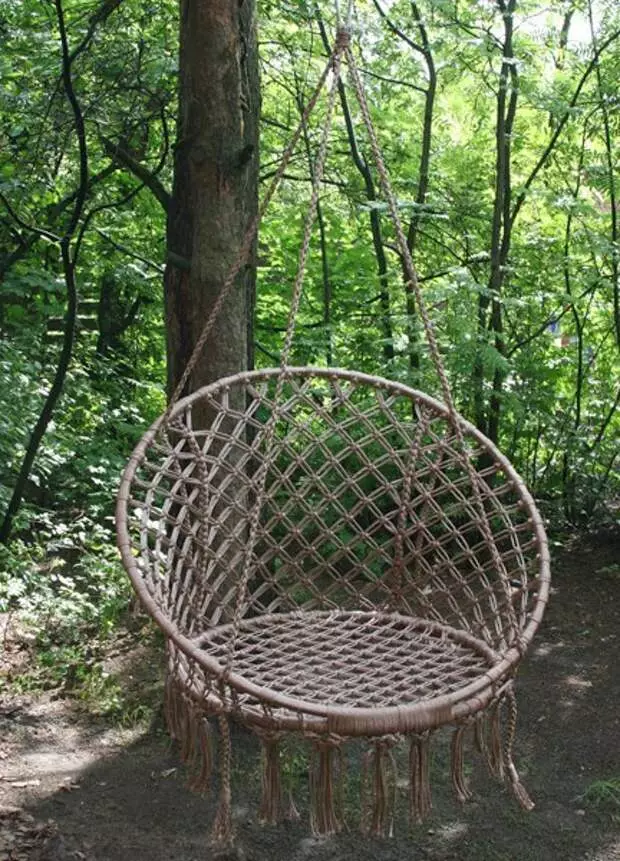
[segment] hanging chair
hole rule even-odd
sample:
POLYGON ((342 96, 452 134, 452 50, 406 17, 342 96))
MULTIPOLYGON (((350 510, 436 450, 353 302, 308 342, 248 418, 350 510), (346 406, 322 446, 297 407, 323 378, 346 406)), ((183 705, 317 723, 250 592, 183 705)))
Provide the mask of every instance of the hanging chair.
POLYGON ((417 822, 430 810, 429 747, 433 730, 452 725, 452 781, 460 801, 469 797, 463 766, 464 735, 470 727, 493 772, 505 776, 524 808, 533 806, 511 761, 516 712, 512 678, 542 618, 549 590, 549 560, 543 523, 522 480, 499 450, 456 411, 401 224, 398 208, 380 151, 346 28, 341 29, 331 56, 245 242, 167 410, 144 436, 127 465, 119 492, 117 522, 121 557, 142 603, 165 633, 168 659, 166 710, 171 733, 181 741, 183 757, 196 763, 196 787, 207 788, 211 777, 210 717, 215 717, 220 729, 220 800, 213 833, 222 844, 232 840, 229 717, 256 732, 264 746, 262 820, 274 823, 283 813, 280 771, 282 741, 295 733, 309 739, 314 751, 310 775, 310 821, 313 832, 332 833, 343 824, 332 781, 343 772, 339 754, 348 738, 368 739, 365 770, 362 826, 378 835, 390 832, 396 788, 394 745, 402 739, 409 742, 410 812, 417 822), (288 366, 343 56, 347 62, 410 288, 414 292, 444 403, 400 383, 348 370, 288 366), (327 109, 280 368, 239 373, 179 399, 222 305, 250 254, 260 221, 324 85, 331 78, 327 109), (502 708, 507 713, 503 735, 499 720, 502 708))

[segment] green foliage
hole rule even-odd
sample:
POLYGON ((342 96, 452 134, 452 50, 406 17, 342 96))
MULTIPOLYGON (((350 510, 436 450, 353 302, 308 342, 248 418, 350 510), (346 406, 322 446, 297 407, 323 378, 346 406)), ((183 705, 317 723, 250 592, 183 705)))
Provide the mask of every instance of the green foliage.
POLYGON ((611 817, 616 822, 620 821, 620 777, 611 777, 611 778, 594 781, 587 788, 582 797, 583 801, 590 810, 600 815, 611 817))

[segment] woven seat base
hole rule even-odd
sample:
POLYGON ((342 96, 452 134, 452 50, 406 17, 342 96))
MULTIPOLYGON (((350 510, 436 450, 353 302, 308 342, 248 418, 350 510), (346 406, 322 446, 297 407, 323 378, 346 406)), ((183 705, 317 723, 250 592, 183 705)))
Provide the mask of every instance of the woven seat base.
MULTIPOLYGON (((249 723, 268 723, 290 729, 315 723, 317 731, 328 731, 336 726, 350 725, 349 733, 354 734, 355 716, 362 709, 368 734, 368 710, 376 711, 376 733, 401 732, 403 712, 418 713, 416 728, 423 729, 434 724, 434 702, 458 699, 457 692, 484 676, 498 658, 485 643, 461 631, 422 619, 386 612, 305 611, 257 617, 242 621, 235 645, 234 661, 235 687, 239 692, 234 701, 234 710, 249 723), (257 703, 264 698, 252 694, 252 688, 260 690, 271 705, 267 716, 257 703)), ((231 639, 231 625, 223 625, 213 629, 199 638, 196 645, 224 668, 231 639)), ((212 708, 219 711, 221 707, 211 698, 212 708)))

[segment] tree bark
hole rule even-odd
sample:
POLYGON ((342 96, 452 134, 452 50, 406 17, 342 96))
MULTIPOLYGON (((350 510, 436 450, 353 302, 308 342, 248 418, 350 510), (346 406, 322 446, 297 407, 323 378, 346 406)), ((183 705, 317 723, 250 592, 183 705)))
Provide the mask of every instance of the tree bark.
MULTIPOLYGON (((180 378, 211 309, 218 296, 226 276, 238 256, 245 232, 257 206, 259 90, 254 0, 181 0, 179 110, 174 169, 174 181, 167 222, 168 262, 164 273, 169 395, 180 378)), ((242 272, 221 313, 208 344, 193 372, 188 386, 191 391, 222 376, 240 371, 252 363, 251 311, 255 284, 255 266, 249 264, 242 272)))

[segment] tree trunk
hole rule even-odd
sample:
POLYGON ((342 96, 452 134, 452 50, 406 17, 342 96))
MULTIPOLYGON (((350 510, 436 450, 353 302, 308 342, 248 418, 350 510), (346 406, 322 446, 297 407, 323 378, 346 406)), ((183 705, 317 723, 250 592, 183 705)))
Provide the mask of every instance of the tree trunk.
MULTIPOLYGON (((165 300, 169 395, 180 378, 227 274, 238 256, 243 237, 257 207, 259 92, 254 0, 181 0, 179 112, 175 156, 173 193, 169 209, 167 230, 168 258, 165 275, 165 300)), ((252 363, 251 313, 255 283, 254 263, 242 270, 188 383, 191 391, 222 376, 240 371, 252 363)))
MULTIPOLYGON (((0 543, 8 543, 16 516, 19 512, 32 467, 38 454, 40 445, 47 431, 64 388, 72 357, 75 339, 78 299, 75 273, 80 244, 87 222, 83 222, 73 253, 71 245, 81 219, 89 188, 89 173, 88 152, 84 117, 73 86, 72 63, 75 58, 75 52, 70 54, 63 6, 61 0, 55 0, 54 4, 58 23, 62 52, 62 79, 65 95, 71 108, 79 151, 80 179, 70 218, 63 236, 59 240, 59 244, 67 294, 67 307, 61 351, 52 384, 31 434, 9 503, 0 526, 0 543)), ((38 231, 40 237, 44 231, 38 231)))
POLYGON ((488 415, 484 413, 484 363, 482 352, 488 337, 487 329, 492 332, 498 360, 506 355, 501 298, 506 279, 507 268, 510 252, 514 217, 511 212, 512 187, 511 176, 511 158, 512 134, 517 107, 518 93, 518 77, 515 63, 513 43, 514 14, 518 0, 498 0, 498 7, 502 14, 504 30, 503 55, 497 97, 495 187, 490 253, 491 265, 487 294, 480 293, 478 304, 478 327, 479 349, 474 365, 473 381, 475 418, 478 429, 487 435, 492 442, 497 443, 499 438, 502 390, 505 377, 505 369, 498 363, 493 372, 492 392, 489 400, 488 415))
MULTIPOLYGON (((164 280, 169 398, 175 390, 230 270, 237 261, 249 226, 257 211, 259 90, 254 0, 180 0, 179 111, 175 152, 173 192, 168 209, 167 236, 167 262, 164 280)), ((187 383, 189 393, 219 378, 242 371, 251 364, 253 352, 252 317, 255 282, 254 256, 240 272, 187 383)), ((243 533, 239 531, 220 556, 219 564, 199 586, 211 598, 202 608, 195 605, 193 623, 199 631, 206 617, 219 618, 225 593, 242 572, 236 562, 242 556, 243 533)), ((208 427, 212 416, 204 404, 193 407, 192 427, 208 427)), ((245 507, 243 485, 227 487, 241 510, 245 507)), ((242 391, 231 392, 231 406, 242 410, 246 407, 242 391)), ((228 538, 224 529, 209 542, 212 554, 228 538)), ((222 512, 203 509, 200 519, 205 523, 222 512)), ((239 510, 225 521, 232 536, 239 510)), ((184 573, 187 589, 193 576, 191 564, 184 573)), ((202 549, 194 561, 199 572, 203 565, 202 549)), ((230 621, 230 605, 221 618, 230 621)))

